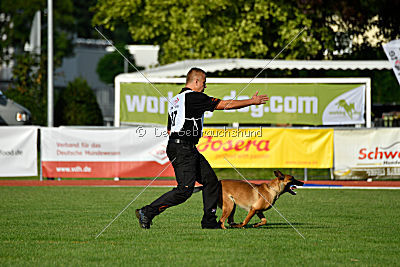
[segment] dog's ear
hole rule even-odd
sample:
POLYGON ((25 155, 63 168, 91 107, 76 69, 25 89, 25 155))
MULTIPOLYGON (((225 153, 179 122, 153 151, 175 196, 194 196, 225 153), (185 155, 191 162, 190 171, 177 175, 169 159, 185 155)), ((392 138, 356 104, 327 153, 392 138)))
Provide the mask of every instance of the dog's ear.
POLYGON ((278 179, 283 180, 284 179, 284 175, 279 170, 275 170, 274 173, 274 174, 278 179))

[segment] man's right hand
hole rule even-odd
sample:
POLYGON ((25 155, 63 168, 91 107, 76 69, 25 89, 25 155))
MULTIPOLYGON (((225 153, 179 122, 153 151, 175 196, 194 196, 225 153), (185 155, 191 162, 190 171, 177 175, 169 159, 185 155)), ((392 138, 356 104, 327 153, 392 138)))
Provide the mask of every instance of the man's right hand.
POLYGON ((251 100, 252 99, 254 105, 256 105, 265 104, 269 99, 270 98, 266 95, 258 95, 258 91, 252 96, 251 100))
POLYGON ((221 100, 215 109, 218 110, 222 110, 237 109, 248 106, 255 105, 265 104, 269 99, 270 98, 266 95, 258 95, 258 90, 253 96, 252 98, 244 100, 221 100))

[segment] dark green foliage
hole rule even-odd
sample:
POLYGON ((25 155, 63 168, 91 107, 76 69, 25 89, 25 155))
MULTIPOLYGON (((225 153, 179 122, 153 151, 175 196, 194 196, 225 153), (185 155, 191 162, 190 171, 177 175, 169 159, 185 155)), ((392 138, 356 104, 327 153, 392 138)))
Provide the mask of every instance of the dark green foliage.
MULTIPOLYGON (((93 23, 114 31, 120 29, 122 24, 127 25, 134 42, 160 44, 159 63, 164 64, 187 59, 226 58, 259 58, 270 59, 276 56, 302 29, 307 29, 276 58, 281 59, 378 60, 387 60, 381 45, 391 40, 400 38, 399 26, 400 22, 398 11, 400 7, 400 0, 370 0, 366 1, 354 0, 349 1, 341 0, 322 1, 318 0, 262 0, 234 1, 212 0, 206 2, 174 1, 157 0, 145 1, 98 0, 92 11, 94 12, 93 23)), ((392 71, 341 71, 336 71, 330 76, 330 71, 322 71, 316 76, 312 71, 297 71, 301 77, 372 77, 372 89, 373 103, 400 103, 399 86, 392 71)), ((253 77, 259 72, 250 70, 239 71, 233 70, 229 77, 253 77)), ((259 77, 297 77, 289 71, 280 70, 281 75, 273 76, 269 74, 278 71, 269 71, 259 77)), ((211 77, 220 77, 219 73, 214 73, 211 77)))
POLYGON ((32 118, 32 124, 44 126, 47 124, 47 90, 46 75, 45 73, 47 61, 45 60, 27 53, 15 56, 16 64, 13 69, 13 76, 11 86, 4 92, 6 96, 30 110, 32 118))
MULTIPOLYGON (((124 66, 125 58, 117 51, 104 55, 99 61, 96 70, 100 80, 107 84, 113 84, 115 76, 119 74, 124 72, 124 66)), ((124 47, 123 45, 116 45, 117 48, 125 57, 127 59, 139 69, 144 69, 136 66, 134 60, 129 53, 124 47)), ((137 71, 134 67, 128 63, 128 72, 137 71)))
MULTIPOLYGON (((302 28, 311 26, 311 21, 292 4, 283 4, 278 1, 223 1, 217 0, 202 2, 156 0, 152 1, 107 1, 99 0, 93 9, 95 13, 93 23, 114 31, 118 27, 121 21, 128 25, 133 41, 137 42, 160 45, 159 63, 164 64, 186 59, 227 58, 263 58, 276 55, 281 48, 281 44, 288 43, 302 28)), ((294 58, 305 55, 310 56, 321 47, 314 38, 307 38, 304 33, 295 44, 288 49, 287 58, 294 58)))
POLYGON ((78 78, 68 84, 68 86, 61 91, 55 107, 55 126, 66 125, 86 125, 88 126, 103 125, 103 117, 94 93, 83 78, 78 78))
POLYGON ((94 11, 93 23, 114 31, 123 23, 127 25, 134 42, 145 42, 160 45, 159 63, 164 64, 187 59, 224 58, 272 58, 298 33, 307 26, 306 31, 281 54, 279 58, 292 59, 342 59, 351 57, 356 54, 358 59, 369 58, 376 54, 376 50, 382 50, 381 44, 393 39, 399 38, 399 0, 370 0, 366 1, 354 0, 349 1, 341 0, 322 1, 318 0, 241 0, 229 1, 221 0, 199 1, 168 1, 162 0, 142 1, 98 0, 92 11, 94 11), (372 38, 366 33, 375 27, 372 38), (362 41, 354 42, 355 38, 362 41), (341 50, 345 52, 337 54, 341 50))
MULTIPOLYGON (((1 14, 6 18, 0 22, 0 46, 0 59, 6 61, 10 60, 13 56, 8 49, 2 49, 10 47, 14 48, 15 53, 18 54, 23 51, 25 43, 29 42, 30 30, 34 16, 36 11, 41 11, 42 37, 42 54, 46 54, 47 46, 47 11, 45 11, 47 7, 47 1, 37 0, 24 1, 6 0, 0 0, 0 6, 1 14)), ((54 58, 55 66, 60 65, 62 57, 72 54, 72 45, 74 17, 72 15, 74 7, 71 0, 64 0, 62 1, 53 1, 53 20, 54 34, 53 38, 54 42, 54 58)))
MULTIPOLYGON (((0 7, 1 13, 4 19, 0 24, 0 62, 8 62, 14 59, 13 75, 11 83, 8 89, 4 92, 6 96, 29 109, 32 114, 32 124, 44 126, 47 125, 47 18, 47 1, 33 0, 28 2, 24 1, 4 0, 0 0, 0 7), (29 41, 31 24, 36 11, 41 11, 42 44, 40 57, 27 53, 23 52, 25 43, 29 41), (13 50, 6 49, 13 48, 13 50)), ((72 26, 74 22, 72 15, 73 6, 70 0, 63 1, 54 1, 53 9, 54 45, 54 64, 55 68, 61 65, 62 57, 72 54, 72 26)))

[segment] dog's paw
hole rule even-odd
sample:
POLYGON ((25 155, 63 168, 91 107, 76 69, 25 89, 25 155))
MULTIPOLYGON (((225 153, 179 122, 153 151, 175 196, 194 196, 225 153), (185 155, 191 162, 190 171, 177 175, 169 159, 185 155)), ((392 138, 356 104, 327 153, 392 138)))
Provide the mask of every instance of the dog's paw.
POLYGON ((261 226, 266 225, 267 221, 266 223, 266 220, 262 220, 262 221, 253 225, 254 228, 259 227, 261 226))
POLYGON ((243 224, 242 223, 238 224, 237 223, 234 223, 230 224, 230 227, 235 228, 242 228, 243 226, 243 224))

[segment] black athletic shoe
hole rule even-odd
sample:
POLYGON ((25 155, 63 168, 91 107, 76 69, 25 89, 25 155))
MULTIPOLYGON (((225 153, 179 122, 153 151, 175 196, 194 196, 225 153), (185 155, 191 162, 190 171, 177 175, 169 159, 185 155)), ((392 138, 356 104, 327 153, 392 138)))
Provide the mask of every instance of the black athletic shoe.
POLYGON ((217 224, 217 222, 214 224, 202 224, 202 229, 222 229, 221 224, 219 221, 217 224))
POLYGON ((151 218, 150 220, 147 216, 146 217, 142 209, 136 209, 136 217, 138 218, 140 227, 144 229, 150 229, 150 225, 152 224, 151 218))

